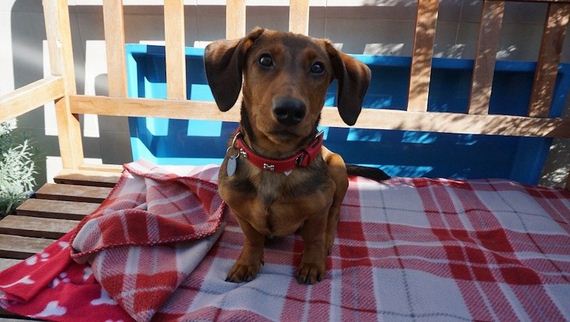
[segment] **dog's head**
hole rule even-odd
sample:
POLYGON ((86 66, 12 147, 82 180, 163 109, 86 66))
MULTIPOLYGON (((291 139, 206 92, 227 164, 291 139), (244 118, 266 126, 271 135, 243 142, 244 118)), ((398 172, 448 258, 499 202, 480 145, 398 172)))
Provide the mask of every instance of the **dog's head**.
POLYGON ((235 103, 243 86, 243 96, 245 112, 251 127, 267 140, 275 144, 298 142, 312 134, 319 120, 324 103, 326 91, 332 80, 336 78, 338 82, 337 104, 340 116, 347 125, 354 125, 360 113, 362 101, 370 80, 370 71, 368 67, 351 57, 335 49, 329 41, 310 38, 302 35, 256 28, 245 37, 237 40, 228 40, 213 42, 206 47, 205 56, 205 66, 207 78, 216 102, 221 111, 228 111, 235 103))

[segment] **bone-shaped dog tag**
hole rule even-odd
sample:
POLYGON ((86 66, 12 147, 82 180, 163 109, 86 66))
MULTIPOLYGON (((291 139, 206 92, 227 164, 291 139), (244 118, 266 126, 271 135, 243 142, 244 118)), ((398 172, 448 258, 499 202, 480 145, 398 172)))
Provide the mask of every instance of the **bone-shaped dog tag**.
POLYGON ((235 173, 237 168, 237 160, 238 156, 231 156, 228 160, 226 167, 227 175, 228 176, 232 177, 235 173))

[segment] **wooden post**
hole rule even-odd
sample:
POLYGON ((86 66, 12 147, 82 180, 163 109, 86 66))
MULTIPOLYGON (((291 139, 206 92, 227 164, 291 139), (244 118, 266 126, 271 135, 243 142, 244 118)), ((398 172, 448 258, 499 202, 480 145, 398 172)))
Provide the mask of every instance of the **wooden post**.
POLYGON ((83 162, 83 151, 81 130, 79 116, 71 113, 70 96, 76 94, 75 76, 68 5, 66 0, 43 0, 44 13, 49 51, 50 59, 50 66, 52 75, 63 77, 65 96, 55 101, 55 106, 58 131, 58 137, 63 167, 66 168, 77 169, 83 162))
POLYGON ((289 31, 306 35, 308 35, 309 27, 309 0, 291 0, 289 8, 289 31))
POLYGON ((504 1, 488 1, 486 0, 483 5, 480 28, 478 36, 478 44, 473 74, 469 108, 469 114, 488 114, 489 105, 491 96, 497 48, 499 43, 504 11, 504 1))
POLYGON ((436 26, 438 14, 439 0, 419 0, 418 3, 414 41, 411 71, 409 88, 408 111, 423 112, 427 111, 428 98, 433 54, 433 48, 436 30, 436 26))
POLYGON ((534 117, 546 117, 548 116, 554 90, 554 87, 558 71, 558 66, 563 45, 566 30, 570 17, 570 5, 562 3, 549 3, 547 15, 540 48, 539 57, 535 73, 529 108, 529 116, 534 117))
POLYGON ((167 97, 170 99, 186 100, 186 68, 185 51, 184 0, 165 0, 164 9, 165 37, 166 65, 167 91, 167 97))
POLYGON ((227 0, 226 7, 226 39, 235 39, 240 38, 245 36, 246 32, 246 5, 245 0, 227 0))
POLYGON ((114 97, 126 97, 127 93, 126 80, 126 63, 124 27, 123 0, 103 0, 103 4, 104 24, 106 47, 108 74, 108 88, 109 96, 114 97))

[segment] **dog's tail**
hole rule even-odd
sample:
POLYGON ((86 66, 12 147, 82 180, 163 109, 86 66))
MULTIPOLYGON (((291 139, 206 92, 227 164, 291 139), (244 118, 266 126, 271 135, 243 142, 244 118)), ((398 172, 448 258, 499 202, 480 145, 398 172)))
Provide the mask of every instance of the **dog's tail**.
POLYGON ((391 177, 383 171, 377 168, 349 164, 345 167, 347 167, 347 173, 350 175, 360 176, 377 181, 382 181, 390 179, 391 177))

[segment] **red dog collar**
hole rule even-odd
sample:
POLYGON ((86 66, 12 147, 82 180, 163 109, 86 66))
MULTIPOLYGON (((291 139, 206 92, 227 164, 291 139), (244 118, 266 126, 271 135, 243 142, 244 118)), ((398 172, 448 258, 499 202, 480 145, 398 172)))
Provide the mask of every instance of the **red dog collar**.
POLYGON ((295 155, 285 159, 272 159, 266 158, 257 154, 245 143, 240 129, 238 129, 233 141, 232 146, 239 149, 239 157, 245 158, 254 165, 260 169, 279 173, 291 171, 297 167, 307 167, 317 156, 320 153, 323 142, 323 133, 319 132, 306 148, 303 149, 295 155))

